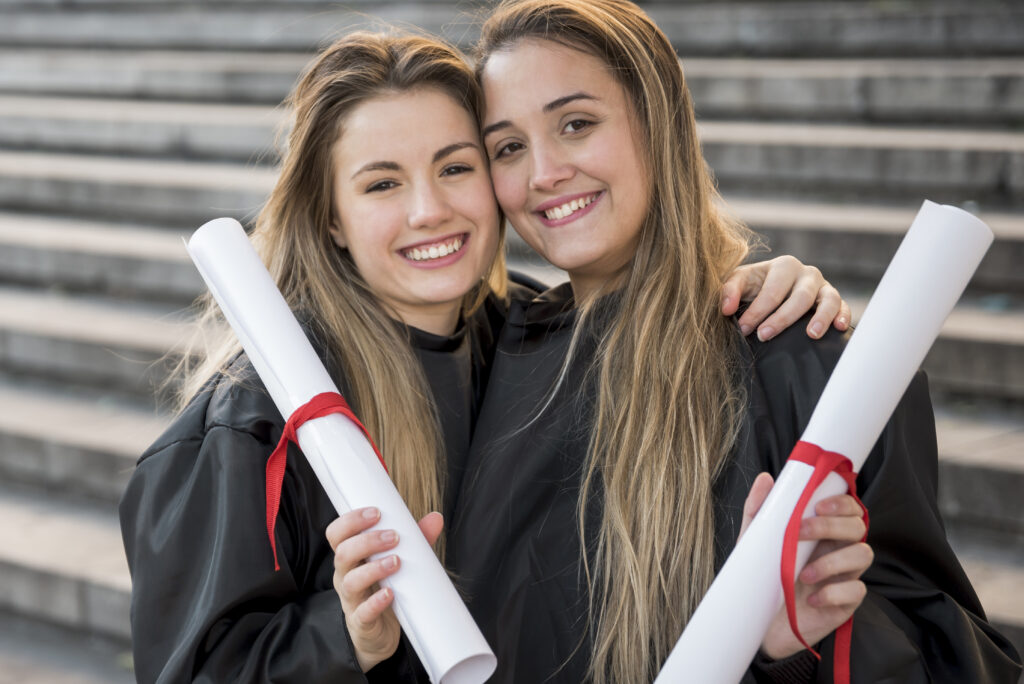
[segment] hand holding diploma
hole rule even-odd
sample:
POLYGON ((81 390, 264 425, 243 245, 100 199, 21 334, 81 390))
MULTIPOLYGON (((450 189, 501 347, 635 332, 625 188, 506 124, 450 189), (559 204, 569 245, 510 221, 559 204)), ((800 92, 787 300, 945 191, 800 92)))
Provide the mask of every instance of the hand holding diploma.
MULTIPOLYGON (((395 573, 400 568, 401 560, 397 554, 383 555, 394 550, 399 540, 395 530, 372 529, 380 520, 380 511, 373 506, 348 512, 327 526, 326 536, 335 556, 334 588, 340 598, 348 629, 360 667, 365 672, 392 655, 399 644, 401 626, 390 608, 395 595, 388 587, 380 588, 377 583, 395 573), (376 555, 376 560, 369 558, 376 555)), ((419 521, 419 526, 430 545, 434 544, 440 535, 443 525, 442 515, 434 511, 419 521)))
MULTIPOLYGON (((804 519, 799 540, 818 543, 807 564, 797 578, 796 593, 798 619, 804 638, 813 645, 845 623, 861 603, 868 589, 859 578, 871 566, 873 553, 869 545, 860 541, 866 532, 861 509, 854 498, 848 495, 840 495, 820 501, 815 508, 815 516, 804 519)), ((785 609, 780 609, 773 619, 761 645, 761 652, 774 660, 782 659, 801 651, 804 647, 792 632, 785 609)), ((744 506, 741 538, 775 484, 768 473, 761 473, 754 481, 744 506)))

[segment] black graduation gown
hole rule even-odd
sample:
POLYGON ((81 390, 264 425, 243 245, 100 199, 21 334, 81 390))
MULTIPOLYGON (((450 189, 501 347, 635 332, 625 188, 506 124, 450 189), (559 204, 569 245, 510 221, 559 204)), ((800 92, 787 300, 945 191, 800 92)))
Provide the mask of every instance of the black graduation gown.
MULTIPOLYGON (((450 560, 472 613, 499 659, 494 682, 583 682, 590 652, 586 594, 582 583, 576 509, 593 399, 583 373, 596 345, 594 336, 583 335, 580 351, 547 409, 541 412, 563 364, 575 320, 567 284, 529 302, 513 302, 505 330, 500 334, 493 368, 472 443, 459 506, 449 534, 450 560)), ((982 607, 946 541, 936 504, 937 461, 934 425, 924 376, 918 374, 860 474, 858 490, 871 513, 870 542, 877 558, 864 577, 870 593, 855 615, 851 674, 855 682, 1016 682, 1020 669, 1014 648, 985 622, 982 607)), ((739 363, 750 397, 731 462, 716 486, 716 564, 719 568, 735 543, 749 486, 761 470, 777 475, 804 428, 844 344, 842 336, 832 331, 820 343, 808 340, 799 324, 765 344, 749 339, 749 355, 739 363)), ((831 637, 821 644, 824 660, 820 665, 806 652, 773 664, 757 659, 743 681, 831 681, 831 637)), ((592 498, 588 521, 596 521, 600 496, 592 498)), ((585 532, 589 542, 595 538, 594 524, 585 532)))
MULTIPOLYGON (((142 456, 119 505, 122 532, 133 583, 131 613, 135 671, 139 682, 361 682, 426 681, 419 662, 404 639, 395 656, 363 675, 356 661, 339 600, 333 588, 333 555, 323 533, 337 513, 299 449, 290 445, 276 531, 280 571, 275 572, 265 525, 265 463, 281 435, 284 421, 243 353, 234 363, 234 371, 246 378, 239 384, 216 376, 142 456)), ((449 486, 445 504, 446 520, 451 516, 474 421, 493 349, 494 333, 504 320, 505 306, 492 298, 452 337, 441 337, 410 328, 412 344, 425 371, 439 411, 447 453, 449 486)), ((343 394, 346 390, 344 378, 332 373, 343 394)))

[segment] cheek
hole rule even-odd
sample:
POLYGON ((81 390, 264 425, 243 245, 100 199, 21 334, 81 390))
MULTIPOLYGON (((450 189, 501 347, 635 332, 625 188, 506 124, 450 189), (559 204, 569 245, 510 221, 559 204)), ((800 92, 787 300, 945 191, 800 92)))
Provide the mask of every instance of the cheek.
POLYGON ((526 195, 526 187, 519 176, 522 175, 513 168, 507 167, 498 168, 492 167, 491 174, 495 196, 500 207, 505 214, 511 216, 521 211, 524 207, 526 195))

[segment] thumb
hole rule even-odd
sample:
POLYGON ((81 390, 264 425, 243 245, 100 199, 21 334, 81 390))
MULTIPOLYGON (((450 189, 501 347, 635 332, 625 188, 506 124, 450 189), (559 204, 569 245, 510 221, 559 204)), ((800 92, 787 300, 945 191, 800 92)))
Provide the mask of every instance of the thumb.
POLYGON ((429 544, 433 547, 440 535, 444 525, 443 515, 435 511, 428 514, 421 519, 418 524, 429 544))
POLYGON ((741 538, 751 523, 772 489, 774 482, 770 474, 763 472, 756 477, 744 504, 743 516, 739 538, 741 538))

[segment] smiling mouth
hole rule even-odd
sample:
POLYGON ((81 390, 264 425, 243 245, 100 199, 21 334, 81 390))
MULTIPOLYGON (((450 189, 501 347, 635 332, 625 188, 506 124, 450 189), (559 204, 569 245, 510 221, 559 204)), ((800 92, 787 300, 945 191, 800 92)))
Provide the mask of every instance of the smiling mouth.
POLYGON ((566 218, 583 209, 593 202, 598 197, 600 193, 595 193, 585 197, 574 199, 560 206, 551 208, 541 212, 544 217, 549 220, 560 220, 566 218))
POLYGON ((408 249, 401 250, 402 255, 409 260, 420 262, 438 259, 448 256, 460 251, 463 247, 466 241, 466 235, 463 234, 458 236, 446 239, 433 243, 422 244, 408 249))

